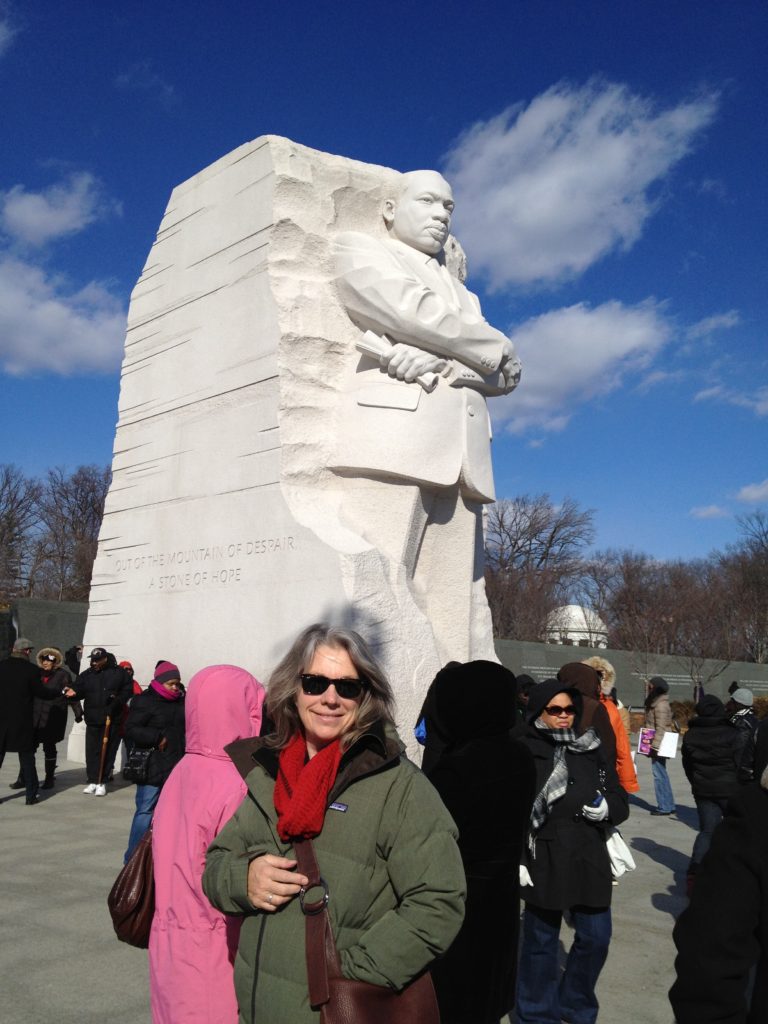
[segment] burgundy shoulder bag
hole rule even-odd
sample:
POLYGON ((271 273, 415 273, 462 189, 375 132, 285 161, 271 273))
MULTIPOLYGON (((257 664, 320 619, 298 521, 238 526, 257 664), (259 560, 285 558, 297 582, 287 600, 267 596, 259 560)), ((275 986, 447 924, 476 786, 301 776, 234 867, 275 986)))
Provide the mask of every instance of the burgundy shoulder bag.
POLYGON ((429 974, 426 970, 400 992, 381 986, 361 981, 347 979, 342 976, 339 958, 327 910, 329 895, 327 884, 321 876, 311 839, 295 842, 294 849, 299 869, 310 881, 299 897, 306 924, 306 954, 310 1005, 320 1010, 320 1024, 439 1024, 439 1012, 433 984, 429 974), (320 887, 324 893, 314 904, 306 900, 306 891, 320 887))

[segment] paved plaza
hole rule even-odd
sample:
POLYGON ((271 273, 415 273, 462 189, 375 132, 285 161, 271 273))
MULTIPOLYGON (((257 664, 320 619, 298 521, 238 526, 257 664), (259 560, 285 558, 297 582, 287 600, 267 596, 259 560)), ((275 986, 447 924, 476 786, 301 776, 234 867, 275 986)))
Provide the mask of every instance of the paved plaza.
MULTIPOLYGON (((83 795, 85 767, 62 762, 55 787, 34 807, 25 807, 23 794, 8 789, 18 770, 16 755, 9 754, 0 773, 0 899, 0 968, 3 1024, 141 1024, 149 1021, 147 953, 119 943, 113 933, 105 899, 121 864, 133 811, 133 787, 120 783, 103 799, 83 795)), ((632 798, 632 816, 622 829, 639 866, 614 889, 614 934, 610 954, 598 988, 601 1024, 673 1024, 666 993, 673 979, 674 949, 670 933, 676 916, 684 906, 684 875, 696 828, 696 810, 678 758, 668 764, 679 811, 672 819, 649 816, 654 797, 649 762, 640 758, 641 793, 632 798)))

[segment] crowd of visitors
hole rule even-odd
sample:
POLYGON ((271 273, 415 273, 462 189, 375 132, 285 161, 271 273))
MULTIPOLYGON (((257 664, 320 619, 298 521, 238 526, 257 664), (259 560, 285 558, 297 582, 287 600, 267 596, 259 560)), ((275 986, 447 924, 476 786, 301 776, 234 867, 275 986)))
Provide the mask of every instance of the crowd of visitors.
MULTIPOLYGON (((609 953, 615 873, 611 843, 639 786, 629 740, 628 713, 618 698, 614 668, 599 656, 562 666, 556 677, 537 682, 490 662, 449 663, 430 684, 414 731, 423 748, 421 771, 407 758, 394 724, 393 690, 363 637, 350 630, 319 624, 301 632, 264 686, 243 668, 220 664, 197 671, 185 688, 178 665, 160 658, 145 690, 134 680, 132 664, 97 646, 81 668, 82 647, 39 649, 21 636, 0 665, 0 766, 7 751, 18 753, 19 775, 10 788, 25 790, 25 806, 37 804, 39 789, 52 789, 69 708, 78 722, 85 719, 86 795, 106 796, 121 739, 142 768, 124 862, 151 828, 156 904, 149 941, 150 997, 154 1024, 293 1024, 318 1020, 318 1009, 348 980, 381 992, 419 991, 435 1008, 423 1018, 450 1024, 495 1024, 507 1014, 519 1024, 594 1024, 598 1017, 597 982, 609 953), (564 962, 560 955, 560 931, 565 917, 575 933, 564 962), (43 747, 44 779, 38 778, 35 755, 43 747), (320 952, 329 976, 317 974, 320 952)), ((727 703, 703 693, 682 739, 682 761, 700 819, 686 878, 690 903, 674 929, 677 979, 669 995, 678 1024, 755 1023, 768 1019, 768 721, 758 722, 752 692, 734 683, 727 703)), ((657 816, 676 813, 663 747, 666 733, 675 732, 666 679, 649 679, 645 713, 657 816)))

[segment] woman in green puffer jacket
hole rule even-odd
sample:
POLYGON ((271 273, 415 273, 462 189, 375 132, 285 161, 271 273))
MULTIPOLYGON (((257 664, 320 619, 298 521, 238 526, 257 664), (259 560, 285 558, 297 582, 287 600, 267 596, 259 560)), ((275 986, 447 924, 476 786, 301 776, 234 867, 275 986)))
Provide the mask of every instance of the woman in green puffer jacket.
POLYGON ((273 674, 268 687, 267 710, 276 730, 267 737, 234 742, 227 750, 246 781, 249 791, 242 805, 209 847, 202 887, 213 905, 224 912, 245 915, 235 965, 235 980, 241 1024, 302 1024, 317 1021, 320 1013, 309 1005, 305 951, 305 920, 296 897, 308 878, 298 871, 292 842, 312 837, 321 874, 330 892, 328 910, 344 977, 401 990, 449 947, 463 919, 465 883, 453 822, 432 785, 406 757, 392 721, 393 692, 364 641, 356 632, 317 624, 302 632, 273 674))

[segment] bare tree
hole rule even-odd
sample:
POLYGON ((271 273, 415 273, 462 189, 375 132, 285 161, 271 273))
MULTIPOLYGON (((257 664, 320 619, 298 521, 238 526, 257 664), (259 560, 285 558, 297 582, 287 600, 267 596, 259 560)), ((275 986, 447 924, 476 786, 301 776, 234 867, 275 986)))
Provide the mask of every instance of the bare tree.
POLYGON ((741 649, 739 657, 762 664, 768 663, 768 514, 760 510, 737 520, 742 536, 738 543, 731 546, 721 560, 722 572, 729 582, 730 600, 729 609, 737 642, 741 649))
POLYGON ((583 551, 594 539, 593 511, 581 509, 575 500, 567 498, 558 506, 545 494, 500 500, 489 507, 486 519, 486 585, 496 635, 519 640, 541 640, 550 613, 560 604, 567 603, 569 593, 581 574, 583 551))
POLYGON ((111 475, 110 469, 91 465, 79 467, 69 476, 60 467, 49 470, 43 485, 39 503, 40 532, 35 551, 34 587, 35 596, 59 600, 87 600, 99 531, 111 475))
POLYGON ((11 464, 2 464, 0 468, 0 598, 6 600, 27 594, 32 538, 38 519, 38 502, 41 488, 37 480, 25 476, 19 468, 11 464))

